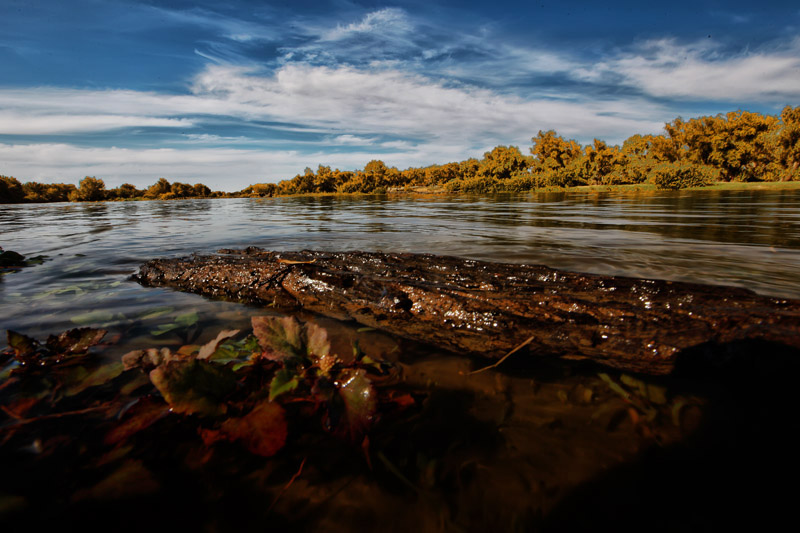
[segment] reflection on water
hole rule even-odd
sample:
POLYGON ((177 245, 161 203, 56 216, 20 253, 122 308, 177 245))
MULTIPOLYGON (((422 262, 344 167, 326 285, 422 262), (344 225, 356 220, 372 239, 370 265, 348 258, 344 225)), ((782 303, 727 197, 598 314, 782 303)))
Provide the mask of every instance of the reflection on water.
POLYGON ((468 197, 368 198, 327 197, 133 202, 86 204, 9 205, 0 212, 0 246, 29 255, 47 254, 51 259, 44 264, 6 277, 0 284, 0 329, 15 328, 39 334, 72 324, 70 314, 94 312, 106 318, 104 325, 124 322, 132 311, 167 305, 195 307, 210 319, 221 304, 167 291, 142 288, 126 280, 139 264, 152 257, 212 252, 221 247, 259 246, 269 249, 376 250, 446 254, 500 262, 536 263, 569 270, 742 286, 766 294, 799 298, 797 267, 800 263, 800 191, 696 191, 615 195, 611 193, 548 193, 536 195, 500 195, 489 198, 468 197))

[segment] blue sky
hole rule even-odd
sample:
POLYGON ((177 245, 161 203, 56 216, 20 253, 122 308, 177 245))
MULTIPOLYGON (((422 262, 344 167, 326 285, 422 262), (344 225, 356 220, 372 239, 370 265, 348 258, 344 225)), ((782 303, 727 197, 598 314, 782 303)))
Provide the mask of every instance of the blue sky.
POLYGON ((103 178, 110 188, 126 181, 143 187, 164 176, 171 181, 202 182, 221 190, 238 190, 251 183, 277 181, 321 164, 343 169, 360 168, 372 158, 403 168, 477 157, 497 144, 516 144, 526 153, 536 132, 551 129, 585 144, 596 137, 616 143, 635 133, 659 133, 667 121, 740 109, 772 114, 800 102, 800 4, 793 2, 696 1, 692 2, 474 2, 234 1, 216 2, 108 0, 32 1, 0 1, 0 173, 27 180, 77 183, 85 174, 103 178))

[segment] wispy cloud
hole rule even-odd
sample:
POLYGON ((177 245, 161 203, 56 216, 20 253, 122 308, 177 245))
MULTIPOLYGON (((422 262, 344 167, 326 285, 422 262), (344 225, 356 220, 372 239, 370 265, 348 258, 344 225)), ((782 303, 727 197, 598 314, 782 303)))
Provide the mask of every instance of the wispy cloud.
POLYGON ((134 127, 185 128, 193 126, 192 120, 184 118, 166 118, 116 115, 50 114, 34 115, 0 111, 0 134, 15 135, 34 135, 97 132, 134 127))
POLYGON ((404 35, 412 30, 413 26, 406 12, 399 8, 390 7, 367 13, 361 20, 345 25, 339 25, 332 29, 322 32, 319 41, 338 41, 354 37, 361 37, 368 35, 384 38, 391 36, 404 35))
POLYGON ((647 42, 637 46, 634 50, 581 70, 586 79, 596 81, 604 78, 636 87, 649 96, 698 100, 729 101, 783 102, 800 100, 800 38, 778 47, 772 47, 769 51, 749 50, 734 54, 724 53, 713 43, 703 41, 689 44, 680 44, 668 39, 647 42))

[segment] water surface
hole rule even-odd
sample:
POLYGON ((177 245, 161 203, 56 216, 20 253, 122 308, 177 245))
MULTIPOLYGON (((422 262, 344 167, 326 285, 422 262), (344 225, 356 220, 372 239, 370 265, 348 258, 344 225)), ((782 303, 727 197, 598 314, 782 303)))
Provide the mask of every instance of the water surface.
POLYGON ((161 201, 115 203, 7 205, 0 212, 0 247, 30 256, 45 254, 49 259, 43 264, 0 278, 0 329, 15 329, 37 336, 78 324, 120 328, 153 309, 174 309, 173 313, 196 311, 204 320, 215 321, 227 312, 241 312, 241 306, 207 301, 199 297, 161 289, 143 288, 127 279, 141 263, 151 258, 213 252, 220 248, 257 246, 272 250, 362 250, 446 254, 491 261, 545 264, 551 267, 602 274, 656 278, 745 287, 767 295, 800 298, 800 191, 696 191, 627 194, 591 193, 556 193, 488 197, 348 198, 343 197, 161 201))

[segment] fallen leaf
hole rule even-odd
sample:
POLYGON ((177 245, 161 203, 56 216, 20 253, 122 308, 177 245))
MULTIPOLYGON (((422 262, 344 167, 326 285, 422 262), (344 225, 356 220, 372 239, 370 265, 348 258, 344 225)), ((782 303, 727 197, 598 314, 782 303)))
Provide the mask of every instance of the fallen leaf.
POLYGON ((225 340, 234 336, 239 333, 239 330, 222 330, 215 339, 207 343, 200 348, 197 358, 203 360, 207 359, 215 353, 220 343, 225 340))
POLYGON ((89 348, 99 343, 108 331, 105 330, 85 327, 87 328, 77 328, 66 331, 57 336, 50 335, 46 341, 46 347, 54 353, 62 355, 74 355, 86 353, 89 348))
POLYGON ((110 312, 102 310, 97 310, 70 317, 71 322, 78 325, 98 324, 104 324, 110 322, 114 319, 114 314, 110 312))
POLYGON ((370 381, 366 376, 366 372, 362 369, 355 370, 349 369, 342 372, 337 381, 339 393, 344 402, 346 410, 347 426, 348 433, 355 443, 360 441, 364 434, 368 430, 374 419, 377 405, 376 393, 370 381))
POLYGON ((144 398, 139 400, 125 412, 124 418, 119 424, 106 434, 103 442, 108 445, 114 445, 126 441, 134 435, 150 426, 165 416, 169 413, 169 407, 160 400, 155 400, 151 398, 144 398))
POLYGON ((88 388, 101 385, 121 375, 124 369, 124 365, 120 362, 101 366, 84 376, 80 380, 76 380, 72 386, 68 386, 65 395, 69 397, 80 393, 88 388))
POLYGON ((267 359, 278 361, 286 361, 303 355, 302 326, 296 318, 289 316, 285 317, 265 316, 252 317, 251 321, 254 333, 264 354, 267 359))
POLYGON ((328 330, 314 323, 308 323, 305 325, 306 331, 306 339, 307 337, 306 348, 308 357, 319 367, 322 372, 327 374, 339 360, 337 356, 331 353, 331 345, 328 336, 328 330))
POLYGON ((22 359, 34 355, 39 347, 39 343, 35 340, 24 335, 11 330, 7 330, 7 338, 8 344, 14 351, 17 359, 22 359))
POLYGON ((167 401, 174 412, 188 414, 196 413, 212 416, 224 414, 228 408, 222 401, 235 389, 235 376, 232 371, 226 368, 203 361, 193 360, 174 360, 162 364, 150 372, 150 378, 153 384, 167 401))
POLYGON ((296 389, 299 384, 298 377, 286 369, 280 369, 274 376, 270 383, 269 401, 271 401, 283 394, 296 389))
POLYGON ((90 488, 77 491, 72 498, 74 502, 88 499, 99 500, 113 500, 153 493, 159 489, 159 485, 152 473, 138 460, 128 460, 118 469, 94 486, 90 488))
POLYGON ((207 435, 203 437, 207 444, 222 436, 231 441, 238 441, 250 452, 256 455, 267 457, 274 455, 284 446, 288 434, 288 430, 283 408, 279 404, 266 401, 259 404, 245 416, 226 420, 221 426, 219 434, 215 435, 212 431, 206 431, 207 435))

